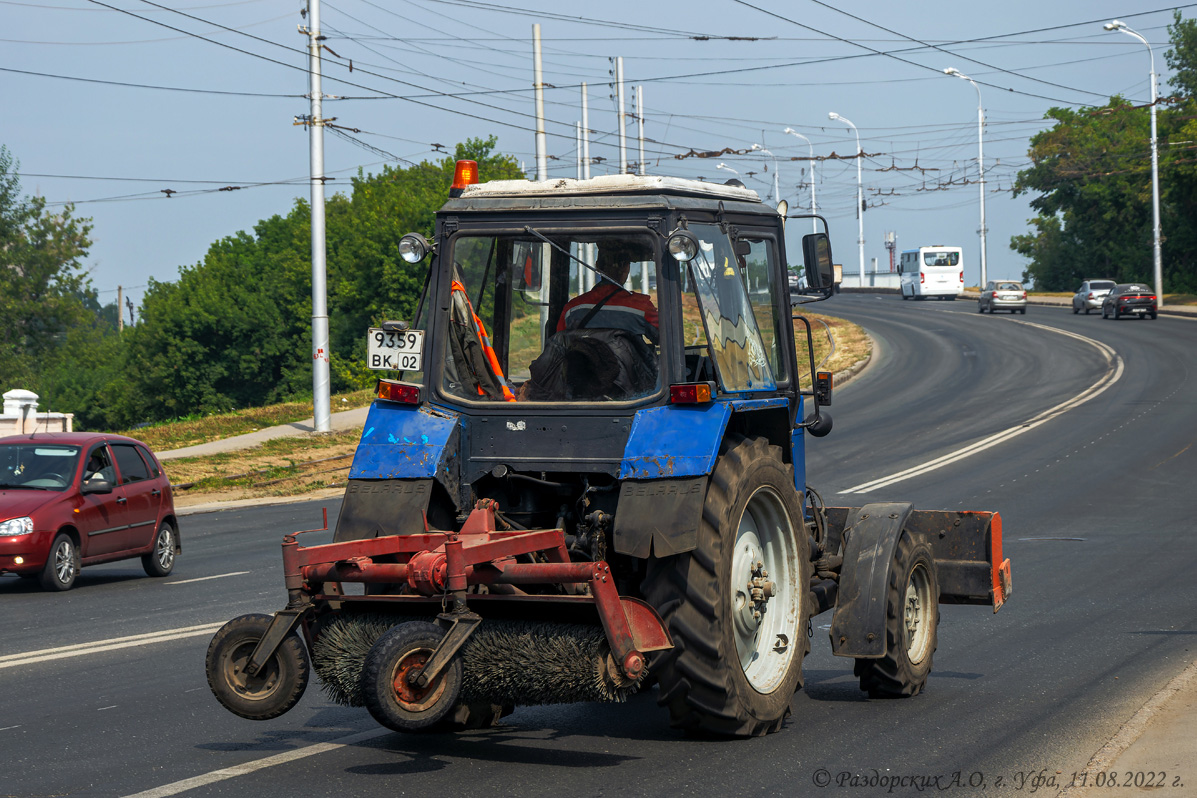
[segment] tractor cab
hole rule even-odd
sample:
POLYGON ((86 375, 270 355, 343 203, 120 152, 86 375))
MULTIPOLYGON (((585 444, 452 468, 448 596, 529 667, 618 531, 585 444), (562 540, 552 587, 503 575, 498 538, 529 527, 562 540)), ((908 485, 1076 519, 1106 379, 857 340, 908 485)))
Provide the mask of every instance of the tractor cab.
MULTIPOLYGON (((415 233, 404 236, 399 250, 410 263, 429 262, 429 275, 414 322, 388 322, 370 333, 370 364, 401 373, 383 379, 352 469, 339 536, 369 536, 383 514, 394 515, 392 490, 409 490, 408 518, 426 512, 444 525, 460 524, 479 498, 493 499, 530 523, 583 525, 586 513, 573 507, 599 490, 611 495, 597 504, 614 516, 616 489, 637 480, 667 480, 674 492, 706 480, 727 430, 768 437, 796 467, 796 490, 803 491, 802 429, 824 435, 831 420, 817 410, 831 398, 796 359, 783 216, 746 188, 672 178, 618 175, 585 180, 505 181, 457 186, 437 216, 433 241, 415 233), (802 420, 803 397, 816 404, 811 420, 802 420), (420 492, 400 480, 422 480, 420 492)), ((808 285, 821 292, 830 285, 831 255, 826 233, 803 236, 808 285)), ((617 533, 617 547, 646 551, 653 532, 617 533)), ((693 519, 678 517, 677 534, 693 519)))

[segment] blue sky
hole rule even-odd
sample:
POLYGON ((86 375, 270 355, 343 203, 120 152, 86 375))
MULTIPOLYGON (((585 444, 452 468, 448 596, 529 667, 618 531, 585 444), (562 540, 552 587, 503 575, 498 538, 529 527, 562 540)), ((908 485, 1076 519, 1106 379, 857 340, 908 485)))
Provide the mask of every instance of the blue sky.
MULTIPOLYGON (((795 0, 570 3, 519 0, 503 5, 471 0, 329 0, 320 4, 326 45, 324 93, 348 98, 325 102, 325 116, 356 132, 325 137, 329 192, 384 164, 440 157, 434 147, 496 133, 500 148, 534 169, 531 29, 541 23, 550 175, 572 177, 576 171, 575 122, 580 120, 581 81, 588 82, 593 175, 616 172, 618 156, 610 58, 623 56, 629 113, 633 86, 643 84, 648 173, 722 181, 732 174, 715 166, 722 162, 763 195, 772 192, 774 159, 756 153, 678 158, 691 151, 745 150, 760 143, 776 157, 781 194, 794 207, 809 207, 809 177, 807 143, 782 132, 788 126, 810 138, 816 157, 856 151, 851 128, 827 118, 833 110, 858 126, 864 151, 866 261, 888 262, 883 235, 895 231, 899 250, 931 242, 965 246, 968 282, 977 280, 977 93, 967 82, 941 74, 952 66, 978 81, 987 117, 985 136, 989 276, 1017 278, 1024 264, 1007 246, 1033 213, 1008 191, 1049 106, 1099 105, 1116 92, 1142 104, 1149 96, 1147 48, 1127 35, 1103 31, 1102 22, 1120 18, 1152 42, 1163 95, 1169 94, 1165 56, 1171 11, 1149 0, 966 3, 934 1, 837 4, 795 0)), ((20 163, 23 189, 95 220, 89 270, 103 302, 112 301, 120 284, 137 303, 149 279, 176 280, 179 267, 199 262, 210 244, 308 198, 308 137, 293 119, 308 112, 303 0, 103 0, 0 0, 0 81, 8 100, 0 140, 20 163)), ((856 162, 827 160, 816 168, 818 210, 829 218, 837 260, 852 274, 857 264, 856 162)), ((637 160, 635 123, 628 126, 629 160, 637 160)))

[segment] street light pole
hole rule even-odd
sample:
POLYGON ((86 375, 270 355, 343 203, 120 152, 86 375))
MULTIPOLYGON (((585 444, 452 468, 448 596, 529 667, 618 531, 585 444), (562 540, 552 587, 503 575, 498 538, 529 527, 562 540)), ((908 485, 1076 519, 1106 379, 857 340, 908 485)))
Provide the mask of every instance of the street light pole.
POLYGON ((1102 26, 1108 31, 1118 31, 1131 36, 1147 46, 1149 52, 1151 69, 1150 76, 1150 98, 1152 185, 1153 215, 1153 268, 1154 288, 1157 299, 1157 307, 1164 307, 1162 279, 1161 229, 1160 212, 1158 165, 1157 112, 1157 77, 1154 66, 1154 53, 1150 45, 1144 37, 1119 20, 1114 20, 1102 26))
POLYGON ((985 179, 983 147, 984 114, 980 90, 978 85, 969 77, 961 73, 957 69, 949 67, 943 70, 945 74, 966 80, 972 84, 978 95, 978 158, 979 180, 980 210, 980 290, 984 290, 987 283, 987 260, 985 205, 985 179))
POLYGON ((750 149, 769 156, 773 159, 773 180, 774 186, 773 195, 773 202, 776 203, 780 201, 779 184, 777 164, 776 156, 759 144, 753 144, 750 149))
POLYGON ((859 273, 860 277, 859 286, 864 287, 864 269, 865 257, 864 252, 863 213, 863 197, 862 170, 863 152, 860 142, 858 129, 851 121, 834 112, 830 112, 828 118, 834 121, 840 121, 852 127, 856 136, 858 148, 857 159, 858 196, 856 209, 858 220, 859 273))
MULTIPOLYGON (((799 138, 807 142, 810 153, 810 190, 811 196, 812 214, 817 214, 816 194, 815 185, 815 163, 813 153, 813 145, 807 137, 787 127, 784 132, 799 138)), ((812 219, 812 232, 818 233, 818 219, 812 219)))

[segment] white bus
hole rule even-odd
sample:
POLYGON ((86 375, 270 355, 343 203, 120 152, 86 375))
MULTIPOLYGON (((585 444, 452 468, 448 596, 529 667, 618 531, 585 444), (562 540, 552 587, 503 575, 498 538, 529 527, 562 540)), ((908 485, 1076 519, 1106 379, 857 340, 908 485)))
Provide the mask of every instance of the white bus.
POLYGON ((964 270, 962 248, 957 246, 932 245, 902 252, 899 260, 900 288, 903 300, 914 298, 936 297, 952 300, 962 295, 964 286, 964 270))

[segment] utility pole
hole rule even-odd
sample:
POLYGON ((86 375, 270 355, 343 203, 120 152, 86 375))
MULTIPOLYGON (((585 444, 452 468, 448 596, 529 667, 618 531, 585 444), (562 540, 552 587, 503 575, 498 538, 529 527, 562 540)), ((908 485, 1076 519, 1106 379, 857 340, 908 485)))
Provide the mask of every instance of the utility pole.
POLYGON ((118 285, 118 294, 116 308, 118 333, 123 332, 123 290, 123 286, 118 285))
POLYGON ((538 182, 548 180, 547 169, 547 149, 544 119, 543 84, 542 75, 541 38, 540 24, 533 24, 534 68, 534 84, 536 121, 535 142, 535 150, 538 182))
POLYGON ((623 69, 623 57, 617 57, 616 62, 617 120, 619 155, 619 174, 625 174, 627 170, 625 122, 625 109, 623 69))
POLYGON ((583 179, 590 179, 591 175, 590 168, 591 165, 589 147, 589 137, 590 131, 588 117, 588 106, 587 83, 583 82, 581 86, 582 131, 583 139, 583 179))
MULTIPOLYGON (((591 179, 591 170, 588 111, 588 87, 586 82, 581 82, 582 142, 582 179, 591 179)), ((589 270, 584 268, 582 276, 582 291, 588 291, 594 287, 594 274, 589 270)), ((582 259, 587 263, 593 266, 595 262, 594 251, 594 246, 588 243, 583 245, 583 252, 582 259)))
MULTIPOLYGON (((544 120, 544 111, 540 24, 533 24, 534 86, 536 122, 535 143, 535 151, 537 167, 537 181, 544 181, 548 180, 547 169, 547 147, 544 120)), ((542 245, 540 258, 539 325, 542 344, 548 323, 548 310, 549 270, 551 263, 551 252, 547 247, 542 245)))
POLYGON ((311 112, 309 122, 311 209, 312 335, 314 428, 317 433, 331 431, 330 406, 330 360, 327 306, 325 206, 323 132, 321 70, 321 51, 323 38, 320 33, 320 13, 319 0, 308 0, 309 29, 299 28, 309 37, 310 85, 311 112))
POLYGON ((646 174, 646 169, 644 143, 644 128, 643 95, 644 87, 641 83, 636 89, 636 112, 638 123, 639 153, 639 165, 638 174, 642 176, 646 174))

